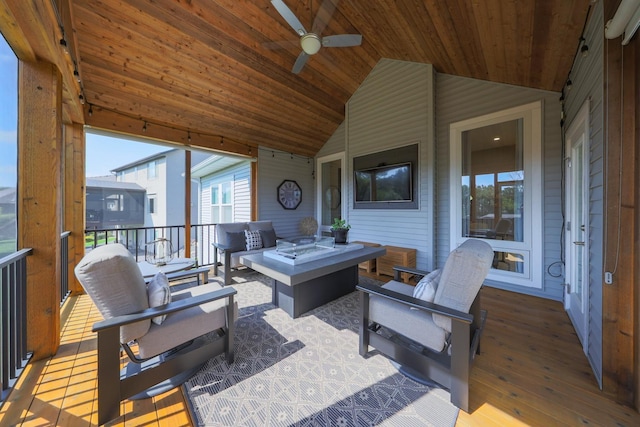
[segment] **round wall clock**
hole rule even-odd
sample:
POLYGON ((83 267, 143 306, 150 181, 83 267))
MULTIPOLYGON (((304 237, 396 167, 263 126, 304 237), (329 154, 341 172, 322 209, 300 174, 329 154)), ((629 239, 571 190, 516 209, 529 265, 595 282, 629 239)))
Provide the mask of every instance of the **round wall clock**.
POLYGON ((279 203, 286 209, 296 209, 301 202, 301 190, 299 186, 296 181, 290 180, 285 180, 277 187, 277 195, 279 203))

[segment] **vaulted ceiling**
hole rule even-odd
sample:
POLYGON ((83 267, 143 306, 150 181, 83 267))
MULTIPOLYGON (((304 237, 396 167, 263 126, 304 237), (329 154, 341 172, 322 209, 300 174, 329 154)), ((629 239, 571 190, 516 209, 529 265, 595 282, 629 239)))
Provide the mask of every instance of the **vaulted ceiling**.
POLYGON ((132 133, 171 138, 178 141, 246 153, 248 148, 261 146, 313 157, 344 119, 344 105, 381 58, 387 58, 433 64, 437 72, 560 92, 571 68, 589 7, 589 0, 283 0, 309 31, 318 13, 323 35, 362 34, 361 46, 344 48, 322 48, 318 54, 311 56, 299 75, 290 71, 300 51, 299 37, 268 0, 70 0, 70 14, 73 31, 72 51, 82 85, 86 123, 96 127, 132 133))

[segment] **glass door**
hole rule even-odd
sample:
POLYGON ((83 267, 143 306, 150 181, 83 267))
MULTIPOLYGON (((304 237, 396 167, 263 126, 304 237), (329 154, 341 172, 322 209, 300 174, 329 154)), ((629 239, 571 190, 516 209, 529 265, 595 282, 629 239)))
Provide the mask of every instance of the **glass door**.
POLYGON ((317 198, 318 203, 317 212, 319 227, 321 234, 326 235, 330 234, 329 230, 334 218, 344 218, 346 206, 343 199, 344 191, 343 187, 344 179, 344 157, 341 152, 340 154, 319 158, 317 168, 318 173, 317 198))

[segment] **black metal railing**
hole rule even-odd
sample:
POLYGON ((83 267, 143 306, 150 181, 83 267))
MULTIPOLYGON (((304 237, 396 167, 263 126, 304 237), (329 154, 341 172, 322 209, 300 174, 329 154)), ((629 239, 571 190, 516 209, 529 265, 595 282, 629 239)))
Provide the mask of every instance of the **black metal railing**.
MULTIPOLYGON (((114 243, 121 243, 135 256, 137 261, 141 261, 146 258, 148 245, 158 238, 164 238, 170 241, 176 256, 185 256, 185 225, 177 225, 175 226, 141 227, 133 228, 99 229, 85 229, 85 250, 87 251, 102 245, 114 243)), ((193 224, 191 228, 190 257, 195 259, 197 266, 213 265, 213 250, 211 244, 214 240, 215 224, 193 224)))
POLYGON ((62 306, 68 297, 70 293, 69 288, 69 259, 68 238, 71 233, 70 231, 66 231, 61 234, 61 269, 60 292, 60 305, 62 306))
POLYGON ((0 402, 4 402, 32 355, 27 349, 27 266, 26 257, 32 253, 32 249, 24 249, 0 259, 0 402))

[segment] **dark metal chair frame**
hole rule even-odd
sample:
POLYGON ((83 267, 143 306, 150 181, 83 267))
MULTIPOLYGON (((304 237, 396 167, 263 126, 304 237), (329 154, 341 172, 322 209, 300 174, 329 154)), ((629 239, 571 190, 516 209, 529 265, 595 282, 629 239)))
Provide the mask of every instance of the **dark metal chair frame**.
MULTIPOLYGON (((449 389, 452 403, 465 412, 469 412, 469 374, 475 355, 480 353, 480 340, 486 319, 487 311, 480 308, 480 291, 476 297, 468 313, 431 303, 374 285, 361 284, 356 287, 360 291, 361 313, 359 352, 362 357, 366 356, 371 346, 399 364, 409 368, 418 374, 434 381, 449 389), (370 324, 368 317, 370 295, 374 295, 407 305, 407 309, 413 308, 445 316, 451 319, 452 329, 448 342, 443 351, 436 352, 407 339, 411 345, 405 341, 383 336, 377 332, 382 325, 375 323, 370 324)), ((400 281, 400 274, 404 272, 424 277, 428 272, 411 268, 394 266, 394 279, 400 281)), ((391 332, 401 336, 396 330, 391 332)))
MULTIPOLYGON (((130 398, 165 380, 200 366, 208 360, 224 352, 228 363, 234 363, 234 296, 237 292, 234 288, 228 287, 202 295, 169 303, 165 305, 147 309, 137 313, 119 316, 97 322, 93 325, 93 331, 98 333, 98 423, 101 425, 120 416, 120 401, 130 398), (120 327, 143 320, 187 309, 224 298, 228 299, 226 310, 226 327, 217 331, 222 337, 205 344, 183 348, 172 357, 153 367, 141 369, 134 375, 121 378, 120 327)), ((137 364, 141 360, 131 360, 137 364)))

